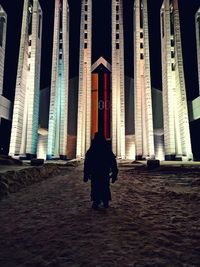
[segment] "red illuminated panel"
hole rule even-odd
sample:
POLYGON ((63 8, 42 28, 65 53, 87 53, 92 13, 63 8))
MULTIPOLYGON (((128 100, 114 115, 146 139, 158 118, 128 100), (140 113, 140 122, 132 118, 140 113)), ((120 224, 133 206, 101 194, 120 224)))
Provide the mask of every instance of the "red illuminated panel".
POLYGON ((98 74, 94 73, 93 75, 92 73, 92 115, 91 113, 92 119, 92 139, 93 139, 96 132, 98 132, 98 74))

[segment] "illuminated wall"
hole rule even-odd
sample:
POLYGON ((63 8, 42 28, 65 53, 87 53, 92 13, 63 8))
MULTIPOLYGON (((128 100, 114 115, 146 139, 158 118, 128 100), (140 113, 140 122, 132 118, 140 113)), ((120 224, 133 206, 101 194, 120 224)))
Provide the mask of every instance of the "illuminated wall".
POLYGON ((10 146, 9 155, 24 155, 32 157, 36 155, 37 148, 38 132, 39 100, 40 78, 41 49, 42 19, 42 11, 38 0, 25 0, 24 3, 22 24, 19 57, 18 64, 16 85, 14 105, 10 146))
POLYGON ((193 158, 192 154, 191 145, 189 125, 187 102, 186 93, 182 53, 181 36, 179 15, 178 0, 164 0, 161 9, 161 27, 162 59, 162 73, 163 95, 164 131, 165 157, 168 160, 180 157, 188 160, 193 158))
POLYGON ((0 6, 0 95, 4 94, 3 93, 3 87, 4 69, 5 51, 6 43, 6 39, 7 21, 7 17, 6 13, 3 9, 1 5, 0 6))
POLYGON ((77 144, 76 155, 79 159, 79 157, 84 157, 85 153, 89 149, 91 141, 91 93, 92 89, 91 80, 91 67, 92 37, 92 0, 82 0, 81 13, 80 41, 80 51, 79 74, 79 81, 78 104, 78 108, 77 131, 77 144))
POLYGON ((49 121, 48 134, 47 157, 49 159, 53 158, 51 157, 65 159, 67 155, 67 132, 68 110, 68 91, 69 69, 69 9, 67 0, 55 0, 54 32, 53 47, 52 66, 51 89, 50 104, 49 121))
MULTIPOLYGON (((133 78, 125 76, 125 95, 126 125, 126 159, 135 159, 135 131, 134 127, 135 123, 134 112, 134 94, 133 90, 134 82, 133 78)), ((69 109, 70 111, 68 115, 68 145, 67 143, 68 151, 68 158, 76 158, 76 145, 77 123, 78 94, 78 77, 75 77, 69 80, 69 109)), ((163 114, 162 95, 162 91, 152 88, 152 94, 154 129, 154 134, 155 150, 156 158, 163 160, 164 156, 163 121, 163 114)), ((47 128, 48 122, 50 92, 50 88, 46 88, 40 91, 40 124, 38 146, 38 154, 40 157, 45 154, 46 159, 47 128)), ((110 82, 112 69, 111 65, 107 61, 99 60, 92 65, 92 76, 97 73, 98 77, 98 84, 99 86, 98 90, 101 89, 103 81, 102 73, 98 72, 101 67, 102 62, 103 67, 107 68, 108 88, 107 95, 109 99, 111 86, 110 82)), ((107 138, 110 139, 110 134, 109 130, 111 125, 110 118, 111 112, 110 108, 106 109, 108 117, 107 126, 108 134, 107 138)), ((198 107, 199 102, 194 106, 198 107)), ((101 119, 103 117, 101 112, 101 119)), ((1 98, 0 100, 0 106, 1 104, 1 98)), ((107 105, 109 106, 109 100, 107 105)), ((105 108, 103 113, 105 114, 105 108)), ((97 115, 96 113, 95 117, 96 119, 97 115)), ((97 77, 94 76, 96 80, 97 77)), ((93 116, 93 111, 91 115, 93 116)), ((102 98, 102 94, 100 97, 102 98)), ((102 102, 100 106, 103 104, 102 102)), ((96 123, 96 127, 98 126, 96 123)))
POLYGON ((200 7, 197 12, 195 17, 196 31, 196 35, 197 49, 197 53, 198 69, 199 85, 199 96, 200 94, 200 7))
POLYGON ((113 151, 117 157, 124 159, 125 157, 125 104, 124 87, 125 89, 124 82, 124 45, 123 22, 123 0, 112 0, 112 136, 111 134, 112 142, 112 147, 113 151))
POLYGON ((134 9, 134 84, 135 106, 135 137, 136 159, 140 159, 148 157, 155 158, 154 143, 153 121, 152 112, 152 101, 151 84, 150 67, 149 44, 148 16, 147 5, 147 0, 135 0, 134 9))

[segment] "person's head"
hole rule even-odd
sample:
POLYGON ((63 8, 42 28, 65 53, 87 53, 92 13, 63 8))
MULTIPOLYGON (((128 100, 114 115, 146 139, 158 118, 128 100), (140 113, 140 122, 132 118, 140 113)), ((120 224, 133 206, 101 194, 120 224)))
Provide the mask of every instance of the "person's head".
POLYGON ((105 137, 104 136, 101 132, 96 132, 93 140, 93 145, 98 146, 105 146, 107 144, 106 141, 105 137))

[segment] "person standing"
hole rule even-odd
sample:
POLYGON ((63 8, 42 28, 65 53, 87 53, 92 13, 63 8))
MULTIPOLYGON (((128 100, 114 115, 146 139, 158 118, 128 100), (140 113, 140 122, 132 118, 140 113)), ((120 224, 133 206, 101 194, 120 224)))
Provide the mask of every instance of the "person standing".
POLYGON ((83 181, 86 182, 91 179, 91 201, 93 201, 92 208, 94 209, 98 209, 101 202, 103 202, 104 208, 109 208, 109 201, 111 201, 110 180, 111 178, 113 184, 117 179, 118 170, 116 161, 115 156, 106 141, 102 133, 96 133, 91 145, 89 149, 86 154, 84 164, 84 177, 83 181))

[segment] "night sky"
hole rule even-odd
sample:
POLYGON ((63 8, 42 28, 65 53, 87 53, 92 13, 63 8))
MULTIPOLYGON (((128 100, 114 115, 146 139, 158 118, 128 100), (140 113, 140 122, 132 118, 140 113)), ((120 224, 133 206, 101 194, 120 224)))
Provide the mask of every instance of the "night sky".
MULTIPOLYGON (((198 96, 198 85, 197 62, 196 50, 195 27, 195 13, 200 5, 200 0, 179 0, 180 13, 181 19, 182 37, 184 61, 186 83, 187 89, 188 99, 193 99, 198 96)), ((14 96, 19 48, 22 16, 23 0, 0 0, 0 3, 7 13, 8 17, 7 42, 6 51, 4 90, 4 95, 13 101, 14 96)), ((93 0, 93 54, 92 62, 95 62, 100 56, 104 56, 111 64, 111 0, 93 0)), ((150 38, 151 71, 152 79, 152 86, 162 90, 161 81, 160 20, 160 8, 163 0, 148 0, 149 16, 150 38)), ((54 2, 55 0, 40 0, 43 11, 43 32, 42 55, 41 89, 50 85, 51 77, 52 44, 53 36, 54 2)), ((78 76, 80 19, 81 0, 69 0, 70 14, 70 78, 78 76)), ((125 74, 133 78, 133 0, 124 0, 124 15, 125 49, 125 74)))

